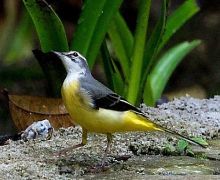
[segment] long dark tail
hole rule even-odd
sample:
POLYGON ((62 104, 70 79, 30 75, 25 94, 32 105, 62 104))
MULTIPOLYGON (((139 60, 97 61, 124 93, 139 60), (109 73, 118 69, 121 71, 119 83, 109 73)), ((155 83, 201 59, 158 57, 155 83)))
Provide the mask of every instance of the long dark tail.
POLYGON ((190 143, 201 146, 201 147, 205 148, 208 146, 206 145, 205 145, 192 139, 178 133, 172 130, 166 128, 154 122, 147 117, 144 113, 139 110, 135 111, 131 111, 133 112, 139 116, 143 117, 145 119, 143 119, 147 124, 147 126, 149 126, 148 124, 150 124, 151 128, 155 130, 160 131, 166 132, 175 136, 179 138, 181 138, 185 140, 190 143))
POLYGON ((197 142, 194 140, 185 136, 171 130, 167 129, 163 127, 161 128, 166 132, 178 137, 183 139, 187 141, 192 144, 198 145, 204 148, 208 147, 207 146, 207 145, 202 144, 198 142, 197 142))

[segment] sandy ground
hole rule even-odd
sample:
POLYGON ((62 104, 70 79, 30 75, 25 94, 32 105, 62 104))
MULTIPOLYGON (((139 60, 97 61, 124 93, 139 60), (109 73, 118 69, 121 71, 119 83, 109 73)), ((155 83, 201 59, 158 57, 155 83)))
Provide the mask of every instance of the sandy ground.
MULTIPOLYGON (((164 149, 168 143, 175 146, 177 139, 164 133, 154 133, 136 132, 120 134, 115 134, 111 154, 107 157, 106 165, 109 168, 104 172, 94 173, 93 168, 97 168, 102 159, 106 145, 106 139, 105 135, 95 134, 90 134, 88 143, 86 146, 70 151, 67 155, 61 156, 54 155, 62 149, 71 146, 80 142, 81 132, 81 127, 71 128, 63 129, 54 132, 53 136, 49 141, 38 139, 26 142, 20 141, 10 141, 6 146, 0 146, 0 179, 61 179, 84 178, 105 178, 103 177, 119 178, 119 174, 124 177, 138 177, 142 178, 146 175, 159 174, 159 175, 178 174, 182 175, 193 174, 220 174, 220 161, 213 163, 206 162, 207 159, 203 160, 184 156, 180 156, 174 160, 185 166, 186 162, 196 167, 202 163, 211 166, 212 170, 205 169, 205 173, 199 173, 196 171, 186 171, 182 170, 177 172, 173 171, 165 172, 161 173, 161 169, 169 161, 168 157, 162 156, 164 149), (167 162, 162 164, 160 162, 167 162)), ((211 99, 200 100, 189 97, 183 97, 162 105, 158 108, 150 108, 143 105, 142 110, 153 120, 169 128, 187 136, 201 136, 207 139, 219 138, 220 132, 220 96, 216 96, 211 99)))

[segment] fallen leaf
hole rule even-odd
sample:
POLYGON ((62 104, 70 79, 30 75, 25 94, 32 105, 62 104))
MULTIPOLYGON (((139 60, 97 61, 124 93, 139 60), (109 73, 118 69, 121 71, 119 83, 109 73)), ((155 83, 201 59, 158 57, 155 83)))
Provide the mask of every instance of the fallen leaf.
POLYGON ((9 107, 12 119, 15 125, 19 131, 25 130, 26 128, 27 127, 35 121, 43 120, 44 119, 48 119, 55 130, 61 127, 66 127, 73 126, 74 124, 72 119, 69 115, 62 101, 62 99, 56 98, 37 97, 33 96, 8 95, 9 101, 9 107))

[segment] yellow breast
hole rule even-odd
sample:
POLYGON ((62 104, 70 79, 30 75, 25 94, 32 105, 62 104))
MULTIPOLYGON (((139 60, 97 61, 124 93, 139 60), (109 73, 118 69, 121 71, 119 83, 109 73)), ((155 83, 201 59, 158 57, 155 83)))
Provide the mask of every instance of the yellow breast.
POLYGON ((93 109, 86 104, 83 103, 82 99, 84 99, 80 93, 80 86, 78 82, 77 81, 73 81, 69 84, 65 85, 62 86, 62 97, 65 105, 70 115, 73 119, 75 123, 79 124, 81 126, 85 129, 91 132, 106 133, 120 132, 122 127, 121 118, 123 114, 124 113, 110 110, 106 110, 101 108, 98 110, 93 109))
POLYGON ((86 99, 80 91, 80 84, 76 81, 70 81, 72 83, 64 84, 62 88, 62 95, 64 103, 67 109, 74 121, 74 122, 78 124, 83 128, 90 132, 105 133, 111 133, 129 131, 142 131, 157 130, 161 130, 153 122, 130 111, 126 111, 122 112, 100 108, 97 110, 90 107, 88 103, 85 102, 86 99))

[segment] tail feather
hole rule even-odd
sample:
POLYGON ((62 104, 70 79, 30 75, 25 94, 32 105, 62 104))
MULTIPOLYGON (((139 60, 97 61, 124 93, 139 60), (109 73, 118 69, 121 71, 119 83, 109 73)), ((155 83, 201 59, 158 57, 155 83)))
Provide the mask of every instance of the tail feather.
POLYGON ((187 137, 176 132, 166 128, 152 121, 147 117, 146 116, 145 114, 137 112, 135 112, 137 115, 142 116, 145 121, 145 125, 146 124, 148 128, 147 130, 151 129, 152 130, 163 131, 173 135, 179 138, 181 138, 192 144, 198 145, 204 148, 208 147, 207 146, 190 138, 187 137), (149 126, 151 127, 148 127, 149 126))
POLYGON ((161 126, 160 125, 161 129, 162 129, 166 132, 173 135, 179 137, 177 138, 181 138, 192 144, 202 146, 200 147, 206 148, 207 146, 196 141, 192 139, 178 133, 171 130, 165 128, 161 126))

